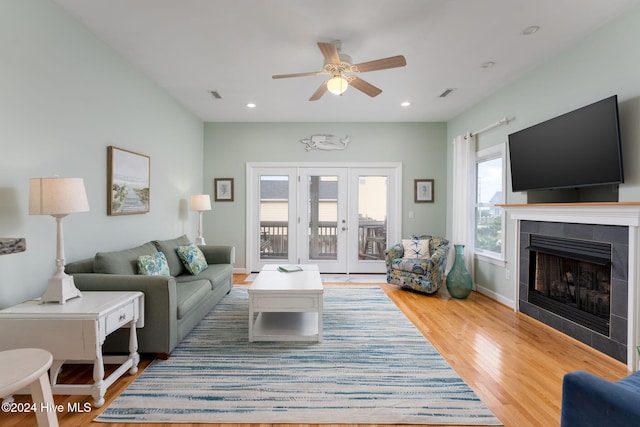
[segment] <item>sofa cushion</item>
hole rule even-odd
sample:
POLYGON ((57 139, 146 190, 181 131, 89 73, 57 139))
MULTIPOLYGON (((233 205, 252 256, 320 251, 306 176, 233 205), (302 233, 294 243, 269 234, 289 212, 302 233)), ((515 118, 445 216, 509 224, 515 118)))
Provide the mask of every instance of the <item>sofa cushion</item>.
POLYGON ((197 275, 202 271, 208 268, 208 265, 203 253, 196 245, 192 244, 185 246, 180 246, 177 251, 179 256, 187 270, 193 275, 197 275))
POLYGON ((430 239, 403 239, 402 244, 404 248, 404 253, 403 257, 413 259, 430 259, 430 239))
POLYGON ((184 274, 175 278, 175 279, 178 284, 198 280, 210 280, 212 289, 222 285, 228 285, 233 273, 233 267, 229 264, 209 264, 208 268, 196 276, 188 274, 184 274))
POLYGON ((636 371, 635 373, 631 374, 616 382, 620 386, 624 387, 630 391, 635 392, 640 394, 640 371, 636 371))
POLYGON ((152 243, 156 246, 157 250, 163 252, 167 260, 171 276, 179 276, 185 272, 184 266, 177 253, 177 249, 181 246, 192 244, 186 234, 173 239, 160 241, 155 239, 152 243))
POLYGON ((163 252, 158 252, 152 255, 143 255, 139 257, 137 262, 138 270, 138 274, 145 275, 153 275, 170 276, 170 273, 166 258, 163 252))
POLYGON ((146 255, 152 255, 157 253, 156 247, 151 243, 147 243, 143 245, 129 249, 119 251, 107 252, 97 252, 94 258, 94 273, 110 274, 137 275, 137 261, 139 256, 146 255))
POLYGON ((177 298, 177 318, 181 319, 189 315, 190 312, 208 298, 212 291, 210 282, 207 280, 194 280, 196 281, 185 282, 177 284, 176 288, 177 298))

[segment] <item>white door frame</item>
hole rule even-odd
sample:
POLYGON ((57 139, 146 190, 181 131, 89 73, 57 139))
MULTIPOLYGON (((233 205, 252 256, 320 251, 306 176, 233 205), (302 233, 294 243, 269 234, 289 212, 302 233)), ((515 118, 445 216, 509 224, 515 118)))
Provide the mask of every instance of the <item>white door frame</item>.
MULTIPOLYGON (((259 271, 264 262, 260 262, 259 255, 259 243, 255 238, 259 230, 259 201, 254 196, 259 193, 259 184, 258 173, 268 170, 270 175, 287 175, 295 169, 295 179, 290 178, 290 194, 299 194, 298 189, 292 190, 291 185, 298 185, 299 170, 305 168, 326 168, 328 172, 333 168, 345 168, 350 171, 349 186, 351 187, 357 172, 375 174, 375 170, 386 169, 390 170, 388 192, 388 202, 387 241, 392 242, 399 241, 401 232, 402 180, 402 164, 398 162, 282 162, 246 162, 246 169, 246 259, 246 272, 259 271)), ((357 209, 349 207, 349 219, 347 225, 350 229, 348 242, 352 240, 355 232, 356 239, 354 244, 346 244, 350 249, 349 258, 354 257, 352 247, 356 246, 357 254, 357 209)), ((285 263, 296 263, 300 250, 291 246, 300 240, 289 235, 289 258, 285 263)), ((299 216, 299 202, 290 201, 289 205, 290 223, 293 218, 299 216), (290 211, 296 209, 295 213, 290 211)), ((380 261, 376 268, 372 262, 370 272, 384 272, 384 261, 380 261)), ((354 263, 348 261, 346 274, 354 263)))

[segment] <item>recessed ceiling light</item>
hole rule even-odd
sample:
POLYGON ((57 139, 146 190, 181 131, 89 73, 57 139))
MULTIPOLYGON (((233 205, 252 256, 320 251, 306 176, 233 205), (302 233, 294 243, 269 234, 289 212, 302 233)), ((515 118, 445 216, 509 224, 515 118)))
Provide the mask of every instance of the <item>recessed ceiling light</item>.
POLYGON ((481 64, 481 67, 484 68, 491 68, 496 65, 496 63, 492 61, 488 61, 481 64))
POLYGON ((400 104, 403 107, 408 107, 412 104, 411 103, 410 101, 405 101, 400 104))
POLYGON ((248 103, 247 102, 246 107, 251 109, 256 108, 256 104, 254 103, 250 103, 252 102, 248 103))
POLYGON ((535 26, 530 26, 524 29, 522 32, 523 35, 531 35, 537 32, 540 28, 539 26, 533 25, 535 26))

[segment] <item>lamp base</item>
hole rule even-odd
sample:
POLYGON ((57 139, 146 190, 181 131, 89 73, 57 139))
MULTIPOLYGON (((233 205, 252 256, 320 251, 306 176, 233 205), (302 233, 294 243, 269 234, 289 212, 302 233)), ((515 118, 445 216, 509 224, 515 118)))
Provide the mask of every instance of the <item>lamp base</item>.
POLYGON ((206 244, 204 239, 205 238, 201 236, 197 236, 195 240, 196 245, 204 245, 206 244))
POLYGON ((62 274, 56 274, 48 280, 48 286, 45 292, 41 297, 41 301, 44 303, 49 302, 56 302, 60 304, 64 304, 68 300, 73 298, 82 296, 81 292, 76 287, 72 276, 70 276, 63 272, 62 274))

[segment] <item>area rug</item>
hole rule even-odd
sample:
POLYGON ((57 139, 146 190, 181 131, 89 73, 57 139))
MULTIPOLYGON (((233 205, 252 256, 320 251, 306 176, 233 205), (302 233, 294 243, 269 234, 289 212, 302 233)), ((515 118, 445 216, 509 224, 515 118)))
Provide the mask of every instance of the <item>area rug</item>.
POLYGON ((248 288, 236 286, 193 330, 174 351, 169 359, 153 361, 95 420, 106 422, 221 423, 402 424, 501 425, 499 421, 426 339, 420 333, 379 287, 369 286, 348 287, 325 287, 323 343, 248 342, 248 288))

